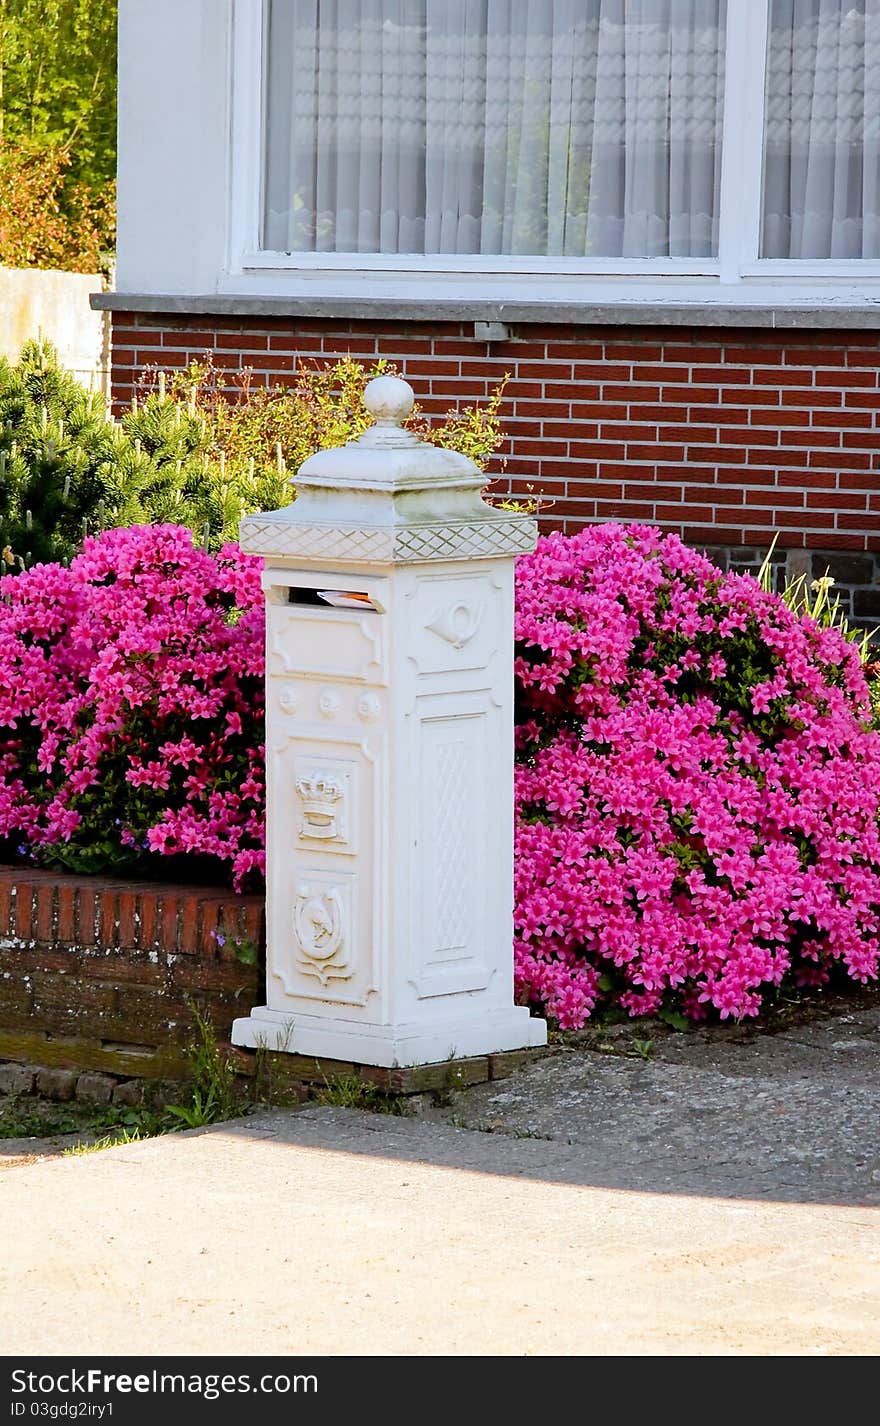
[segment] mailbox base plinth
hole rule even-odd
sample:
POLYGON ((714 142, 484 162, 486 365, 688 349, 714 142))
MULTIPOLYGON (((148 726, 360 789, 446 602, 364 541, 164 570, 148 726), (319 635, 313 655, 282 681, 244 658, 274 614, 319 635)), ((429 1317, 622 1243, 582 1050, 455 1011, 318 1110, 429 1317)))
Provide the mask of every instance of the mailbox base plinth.
POLYGON ((291 1053, 388 1068, 440 1063, 446 1060, 541 1046, 547 1043, 546 1021, 532 1016, 524 1007, 512 1007, 496 1013, 483 1013, 470 1019, 460 1014, 448 1021, 438 1018, 425 1025, 371 1026, 356 1022, 330 1022, 323 1017, 292 1014, 257 1006, 248 1017, 237 1019, 232 1026, 232 1043, 238 1046, 291 1053))

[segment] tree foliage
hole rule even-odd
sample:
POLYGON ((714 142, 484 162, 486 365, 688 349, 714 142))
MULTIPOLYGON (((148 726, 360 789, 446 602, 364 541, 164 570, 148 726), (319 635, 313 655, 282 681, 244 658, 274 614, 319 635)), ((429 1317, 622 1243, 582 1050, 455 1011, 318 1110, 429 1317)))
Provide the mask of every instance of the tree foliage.
POLYGON ((87 530, 115 514, 135 513, 127 500, 116 510, 113 497, 120 485, 117 430, 108 419, 103 395, 90 392, 59 366, 55 352, 47 343, 28 342, 17 365, 0 358, 0 571, 19 570, 36 563, 70 558, 87 530))
POLYGON ((109 265, 115 237, 116 97, 116 0, 0 0, 0 261, 3 265, 93 271, 109 265))
MULTIPOLYGON (((370 422, 361 397, 368 379, 388 369, 382 360, 367 367, 350 358, 324 365, 302 365, 291 388, 252 388, 246 374, 236 373, 243 385, 232 393, 210 359, 169 375, 152 368, 144 373, 135 399, 118 421, 108 418, 102 396, 90 392, 59 366, 55 350, 46 342, 29 342, 16 365, 0 359, 0 573, 17 572, 46 560, 69 560, 76 554, 84 535, 118 526, 165 523, 188 526, 202 543, 215 550, 236 537, 242 515, 285 505, 295 496, 290 476, 310 454, 357 437, 370 422)), ((466 453, 482 467, 500 444, 500 386, 484 405, 450 413, 433 426, 415 409, 410 423, 428 440, 466 453)))
POLYGON ((112 253, 115 218, 115 193, 113 184, 99 192, 82 183, 71 184, 68 180, 66 154, 60 149, 31 148, 0 144, 0 265, 16 268, 41 268, 94 273, 106 270, 112 253))
POLYGON ((82 183, 98 191, 114 181, 116 161, 116 56, 117 0, 0 0, 0 137, 6 144, 62 150, 69 156, 69 177, 72 184, 82 183))

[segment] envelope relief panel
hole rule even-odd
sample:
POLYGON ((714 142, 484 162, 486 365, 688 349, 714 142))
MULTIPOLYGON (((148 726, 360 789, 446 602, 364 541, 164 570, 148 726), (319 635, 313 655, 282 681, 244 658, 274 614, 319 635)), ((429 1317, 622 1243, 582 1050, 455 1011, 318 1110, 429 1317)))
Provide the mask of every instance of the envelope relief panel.
POLYGON ((496 627, 496 605, 499 592, 491 574, 459 575, 450 576, 433 575, 417 579, 409 593, 412 609, 409 644, 412 650, 410 657, 417 673, 423 675, 485 668, 494 652, 493 631, 496 627))

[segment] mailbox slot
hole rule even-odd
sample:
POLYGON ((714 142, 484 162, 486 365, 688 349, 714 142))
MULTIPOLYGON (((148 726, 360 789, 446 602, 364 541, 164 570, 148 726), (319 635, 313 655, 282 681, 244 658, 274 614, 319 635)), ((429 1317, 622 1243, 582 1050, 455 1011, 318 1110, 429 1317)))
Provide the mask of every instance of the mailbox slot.
POLYGON ((288 588, 287 601, 290 605, 326 608, 350 608, 363 612, 384 612, 369 593, 364 591, 344 590, 331 590, 301 587, 288 588))

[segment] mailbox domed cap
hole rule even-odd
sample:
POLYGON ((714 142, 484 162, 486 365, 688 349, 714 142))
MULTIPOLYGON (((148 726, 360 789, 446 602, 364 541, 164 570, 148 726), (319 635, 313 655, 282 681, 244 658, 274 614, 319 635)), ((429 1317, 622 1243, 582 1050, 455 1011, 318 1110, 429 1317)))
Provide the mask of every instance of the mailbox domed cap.
POLYGON ((393 375, 382 375, 371 380, 364 389, 363 398, 364 405, 377 425, 401 426, 410 414, 414 404, 414 391, 407 381, 393 375))
POLYGON ((361 436, 341 447, 319 451, 304 462, 292 480, 297 487, 334 489, 349 488, 389 492, 437 488, 479 489, 487 484, 487 478, 475 463, 463 454, 422 440, 402 424, 413 410, 414 394, 409 382, 392 375, 383 375, 370 380, 364 391, 364 403, 374 422, 361 436))

